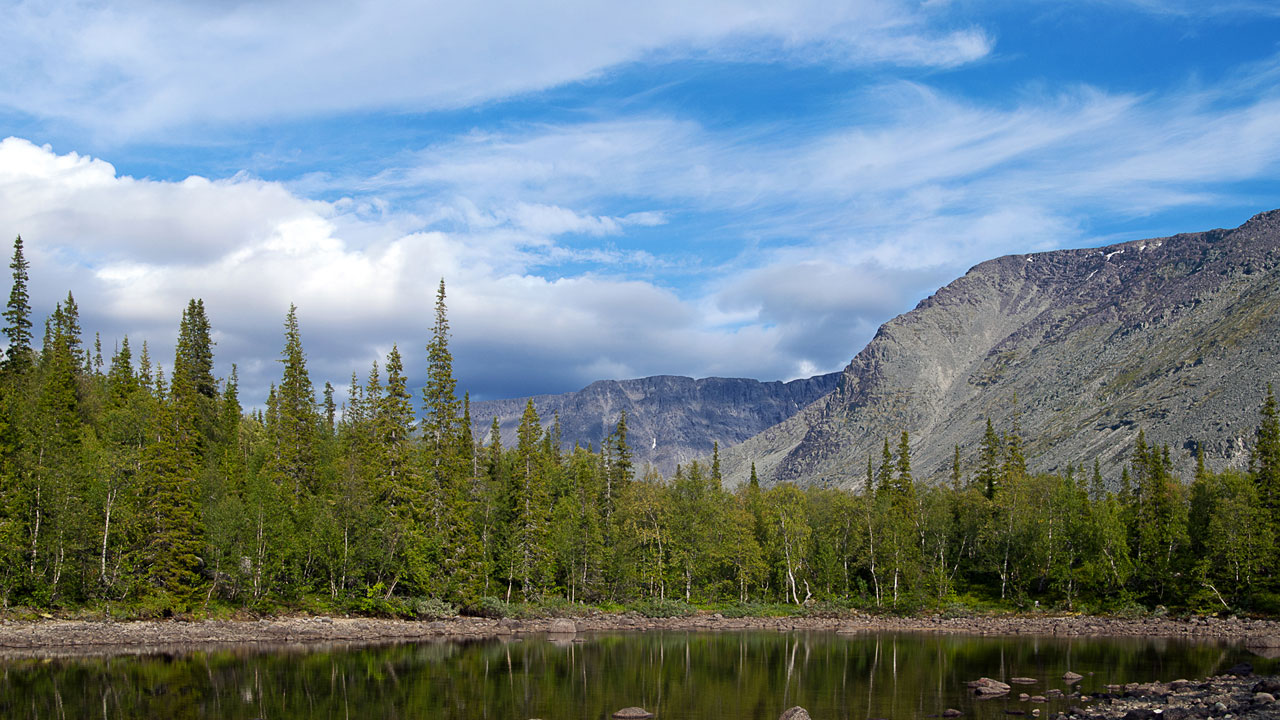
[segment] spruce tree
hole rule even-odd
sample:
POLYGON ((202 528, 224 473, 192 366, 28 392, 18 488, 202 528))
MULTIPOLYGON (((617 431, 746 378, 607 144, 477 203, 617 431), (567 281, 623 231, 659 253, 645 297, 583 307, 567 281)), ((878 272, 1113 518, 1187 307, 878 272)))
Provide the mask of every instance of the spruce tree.
POLYGON ((888 438, 885 438, 883 442, 880 465, 877 471, 877 491, 882 492, 888 490, 892 485, 893 481, 894 461, 888 438))
POLYGON ((152 430, 153 441, 145 448, 141 462, 143 483, 148 487, 147 504, 147 578, 153 591, 161 591, 183 608, 194 601, 204 582, 200 574, 203 526, 199 513, 196 458, 193 438, 181 429, 174 402, 161 401, 152 430))
POLYGON ((459 413, 460 409, 452 366, 452 355, 449 349, 449 327, 444 280, 440 279, 435 306, 435 320, 430 341, 427 346, 427 379, 423 391, 423 432, 429 464, 433 472, 447 472, 456 450, 455 438, 459 430, 459 413))
POLYGON ((909 433, 904 430, 901 434, 897 452, 895 480, 895 489, 901 493, 907 493, 913 486, 913 478, 910 465, 910 454, 909 433))
POLYGON ((210 322, 207 317, 202 299, 191 299, 182 315, 173 368, 173 385, 185 387, 191 392, 209 400, 215 399, 218 395, 218 389, 213 373, 213 358, 210 322))
POLYGON ((180 432, 190 436, 191 447, 198 461, 202 461, 209 446, 217 412, 218 389, 213 374, 213 356, 209 321, 205 315, 203 301, 191 299, 183 313, 180 323, 178 340, 176 344, 171 386, 173 396, 175 417, 180 432))
POLYGON ((30 367, 32 362, 32 331, 30 299, 27 287, 29 264, 24 255, 22 238, 19 236, 15 239, 13 256, 10 266, 13 278, 10 295, 3 317, 6 324, 3 331, 8 341, 8 346, 4 362, 4 369, 8 372, 20 374, 30 367))
POLYGON ((984 494, 988 500, 993 499, 997 491, 1001 474, 1000 459, 1003 452, 1003 446, 1000 438, 995 431, 991 419, 987 418, 986 425, 979 451, 979 471, 976 479, 983 489, 984 494))
POLYGON ((1275 531, 1280 535, 1280 415, 1273 392, 1272 385, 1268 382, 1266 395, 1260 411, 1260 421, 1256 431, 1255 446, 1250 459, 1250 467, 1263 506, 1270 513, 1275 531))
POLYGON ((546 569, 545 538, 548 530, 549 514, 549 498, 543 456, 538 447, 542 433, 539 418, 533 403, 528 400, 517 433, 516 464, 512 479, 515 484, 511 548, 515 579, 519 580, 522 594, 526 600, 538 599, 543 593, 546 569))
POLYGON ((268 411, 268 428, 273 446, 268 468, 282 488, 287 490, 296 503, 305 496, 314 494, 318 456, 316 446, 318 423, 314 392, 308 372, 298 323, 296 306, 291 304, 285 323, 285 347, 282 351, 280 361, 284 367, 280 385, 274 388, 274 401, 268 411))

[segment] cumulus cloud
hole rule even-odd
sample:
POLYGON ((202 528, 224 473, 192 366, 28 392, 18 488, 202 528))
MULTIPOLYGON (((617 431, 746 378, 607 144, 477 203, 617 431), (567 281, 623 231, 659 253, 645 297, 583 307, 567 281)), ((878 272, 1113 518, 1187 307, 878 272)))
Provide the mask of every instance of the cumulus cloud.
MULTIPOLYGON (((397 234, 395 221, 379 228, 358 217, 357 204, 347 200, 328 203, 301 199, 280 184, 244 177, 214 181, 198 178, 172 183, 122 177, 106 162, 9 138, 0 143, 0 225, 18 230, 27 242, 37 312, 48 312, 69 287, 79 298, 85 330, 102 332, 107 353, 121 336, 149 341, 154 360, 169 366, 179 317, 189 297, 203 297, 216 333, 218 369, 224 376, 238 362, 247 403, 261 402, 268 383, 278 379, 281 324, 288 305, 296 302, 314 379, 342 386, 353 371, 363 377, 372 362, 398 343, 411 373, 422 370, 422 348, 429 336, 437 280, 447 278, 457 366, 463 386, 482 398, 523 393, 536 386, 560 391, 586 385, 606 369, 626 376, 698 370, 706 374, 775 375, 777 363, 767 351, 775 343, 757 329, 729 332, 706 325, 687 301, 654 283, 588 272, 574 277, 544 277, 534 271, 568 251, 548 243, 542 233, 600 227, 602 220, 571 211, 551 214, 563 222, 531 228, 518 218, 464 233, 426 231, 397 234)), ((617 229, 665 222, 660 212, 606 218, 617 229)), ((644 253, 589 251, 601 263, 642 262, 644 253)))
POLYGON ((122 136, 178 127, 205 128, 221 124, 367 109, 433 109, 462 107, 595 77, 614 66, 659 55, 791 60, 797 62, 955 66, 989 53, 992 42, 979 27, 934 28, 934 10, 906 0, 881 0, 836 4, 813 1, 721 0, 693 3, 676 0, 604 4, 578 0, 545 4, 501 3, 307 2, 221 3, 191 2, 60 3, 24 0, 5 9, 11 42, 0 60, 0 105, 122 136))

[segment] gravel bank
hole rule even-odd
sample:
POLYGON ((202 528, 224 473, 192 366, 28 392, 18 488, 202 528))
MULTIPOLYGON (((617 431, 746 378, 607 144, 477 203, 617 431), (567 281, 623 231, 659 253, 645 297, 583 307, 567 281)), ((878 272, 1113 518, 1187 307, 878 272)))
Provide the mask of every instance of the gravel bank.
POLYGON ((986 635, 1101 636, 1148 636, 1233 641, 1280 649, 1280 621, 1203 618, 1195 619, 1022 616, 970 617, 966 618, 857 616, 834 618, 727 618, 717 615, 654 619, 627 612, 566 619, 508 619, 458 618, 440 621, 419 621, 334 617, 285 617, 258 620, 200 621, 141 621, 127 622, 66 620, 0 621, 0 654, 71 654, 79 652, 131 652, 143 648, 235 644, 353 644, 479 638, 571 631, 576 632, 678 630, 713 630, 832 631, 842 633, 905 631, 986 635))

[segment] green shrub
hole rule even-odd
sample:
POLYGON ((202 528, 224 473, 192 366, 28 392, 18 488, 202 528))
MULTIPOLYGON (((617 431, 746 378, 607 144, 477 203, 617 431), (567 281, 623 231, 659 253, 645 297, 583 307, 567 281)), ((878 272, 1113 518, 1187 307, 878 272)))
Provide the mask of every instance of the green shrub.
POLYGON ((420 620, 437 620, 456 617, 459 610, 451 604, 436 598, 415 598, 408 603, 412 615, 420 620))
POLYGON ((697 610, 694 606, 679 600, 667 599, 669 600, 646 600, 630 605, 629 609, 649 618, 685 617, 696 614, 697 610))
POLYGON ((492 596, 484 596, 477 601, 474 606, 468 608, 468 614, 480 617, 494 619, 500 619, 511 617, 513 612, 512 606, 500 598, 492 596))

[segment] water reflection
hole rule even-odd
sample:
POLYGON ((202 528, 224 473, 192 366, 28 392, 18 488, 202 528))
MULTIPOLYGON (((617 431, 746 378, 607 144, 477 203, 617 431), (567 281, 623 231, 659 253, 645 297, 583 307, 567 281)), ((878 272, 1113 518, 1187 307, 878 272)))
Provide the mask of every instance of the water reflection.
MULTIPOLYGON (((1086 675, 1077 687, 1095 693, 1108 683, 1204 677, 1247 658, 1261 671, 1274 672, 1276 661, 1255 657, 1236 647, 1162 639, 1002 638, 895 634, 767 633, 666 633, 598 635, 567 641, 538 638, 413 644, 354 648, 205 649, 134 656, 0 660, 0 718, 334 718, 601 719, 622 706, 641 705, 669 720, 774 720, 787 706, 804 705, 816 719, 918 718, 936 716, 949 706, 963 710, 968 717, 1003 718, 1006 710, 1032 709, 1015 698, 975 701, 967 693, 964 682, 980 677, 1028 676, 1041 680, 1027 691, 1037 695, 1052 687, 1072 692, 1060 678, 1067 669, 1086 675)), ((1075 701, 1061 700, 1038 706, 1045 717, 1075 701)))

